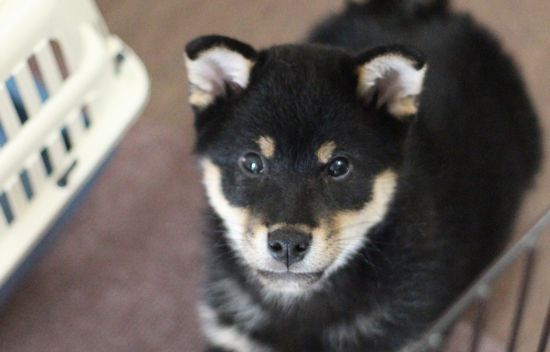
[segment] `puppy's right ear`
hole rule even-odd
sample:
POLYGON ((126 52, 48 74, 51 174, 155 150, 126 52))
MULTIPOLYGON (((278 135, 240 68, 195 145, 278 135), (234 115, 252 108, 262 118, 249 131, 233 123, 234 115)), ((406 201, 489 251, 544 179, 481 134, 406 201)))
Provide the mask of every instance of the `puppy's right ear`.
POLYGON ((185 49, 185 55, 188 78, 190 85, 190 102, 193 107, 199 109, 204 109, 213 103, 216 99, 225 97, 230 93, 237 93, 247 87, 251 70, 256 61, 257 53, 251 46, 231 38, 215 35, 211 35, 198 38, 188 43, 185 49))

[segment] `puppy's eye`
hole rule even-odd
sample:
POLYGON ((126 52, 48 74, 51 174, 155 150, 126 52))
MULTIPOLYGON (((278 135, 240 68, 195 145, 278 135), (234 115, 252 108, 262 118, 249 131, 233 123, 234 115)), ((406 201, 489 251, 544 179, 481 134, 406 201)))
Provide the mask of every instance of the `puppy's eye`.
POLYGON ((261 156, 256 153, 252 152, 248 152, 241 157, 239 161, 240 167, 247 173, 253 175, 261 175, 264 171, 264 165, 261 156))
POLYGON ((351 165, 348 159, 341 157, 337 157, 331 161, 327 166, 326 170, 328 175, 329 176, 335 179, 342 179, 346 177, 350 173, 351 169, 351 165))

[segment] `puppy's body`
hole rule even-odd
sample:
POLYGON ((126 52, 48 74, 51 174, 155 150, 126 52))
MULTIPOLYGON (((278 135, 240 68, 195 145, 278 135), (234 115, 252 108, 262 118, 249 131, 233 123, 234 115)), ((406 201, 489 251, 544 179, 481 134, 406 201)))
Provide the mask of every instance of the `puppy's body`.
MULTIPOLYGON (((352 5, 343 13, 330 18, 313 32, 311 42, 332 46, 302 45, 274 47, 254 55, 249 48, 215 37, 188 46, 189 61, 196 60, 206 48, 219 46, 234 50, 246 59, 233 64, 233 72, 253 67, 245 80, 225 81, 226 91, 212 95, 202 88, 194 100, 197 111, 197 151, 203 161, 206 188, 212 207, 208 239, 207 272, 199 311, 211 351, 397 351, 413 341, 498 253, 505 242, 523 193, 532 180, 541 156, 535 116, 516 70, 494 39, 467 16, 448 14, 443 0, 416 7, 416 2, 394 0, 352 5), (429 67, 415 118, 394 112, 416 105, 405 104, 390 110, 392 100, 370 118, 376 108, 371 100, 361 106, 354 100, 357 72, 348 68, 356 63, 350 53, 395 43, 413 46, 425 53, 429 67), (310 261, 323 262, 322 253, 335 253, 317 277, 301 267, 302 256, 297 264, 286 262, 291 278, 262 277, 266 261, 257 253, 263 227, 269 239, 280 228, 300 229, 314 239, 302 266, 309 269, 310 261), (346 150, 354 164, 354 176, 336 184, 317 177, 315 165, 323 167, 339 148, 346 150), (234 166, 242 153, 255 148, 269 167, 262 178, 245 179, 234 166), (363 213, 365 220, 344 220, 363 213), (325 252, 315 248, 325 244, 325 252), (236 82, 240 89, 229 89, 236 82)), ((411 52, 409 57, 419 72, 423 65, 411 52)), ((384 57, 384 53, 368 52, 367 57, 384 57)), ((383 87, 375 95, 379 101, 383 87)))

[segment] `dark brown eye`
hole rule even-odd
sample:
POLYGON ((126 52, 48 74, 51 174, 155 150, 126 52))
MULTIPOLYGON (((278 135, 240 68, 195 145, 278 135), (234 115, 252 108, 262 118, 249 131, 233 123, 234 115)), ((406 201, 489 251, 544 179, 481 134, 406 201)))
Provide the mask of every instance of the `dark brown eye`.
POLYGON ((341 157, 337 157, 328 164, 326 169, 329 176, 335 179, 342 179, 348 175, 351 169, 351 165, 348 159, 341 157))
POLYGON ((240 165, 244 172, 253 175, 261 175, 264 171, 264 165, 261 156, 256 153, 252 152, 248 152, 241 157, 239 161, 240 165))

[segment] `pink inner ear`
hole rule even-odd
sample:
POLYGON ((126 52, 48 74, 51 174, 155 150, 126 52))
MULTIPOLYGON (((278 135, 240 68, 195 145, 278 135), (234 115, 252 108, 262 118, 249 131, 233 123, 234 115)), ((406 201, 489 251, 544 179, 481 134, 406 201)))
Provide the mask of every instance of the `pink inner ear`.
POLYGON ((378 92, 378 100, 376 104, 378 108, 386 104, 392 104, 406 97, 417 97, 421 92, 426 70, 426 65, 420 69, 416 69, 413 62, 406 58, 398 54, 385 54, 377 57, 366 63, 360 69, 360 78, 358 92, 368 100, 372 99, 376 92, 378 92))
POLYGON ((240 54, 223 47, 218 47, 207 50, 194 60, 187 60, 187 64, 189 80, 192 85, 202 92, 212 96, 212 97, 221 96, 225 94, 226 85, 238 89, 243 89, 247 87, 250 71, 254 63, 240 54))
POLYGON ((231 77, 223 71, 222 67, 214 60, 210 59, 207 59, 203 68, 205 71, 204 75, 204 79, 207 80, 209 86, 208 93, 217 96, 225 94, 225 82, 231 81, 231 77))
POLYGON ((396 72, 390 71, 383 77, 377 80, 376 84, 378 93, 379 91, 378 99, 376 103, 377 108, 381 107, 385 104, 393 100, 397 96, 398 96, 402 85, 400 81, 400 75, 396 72))

